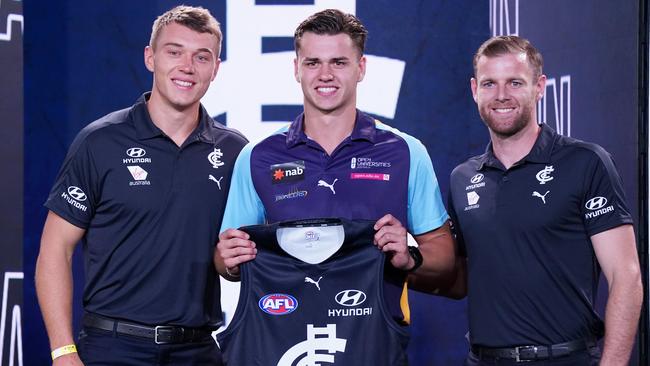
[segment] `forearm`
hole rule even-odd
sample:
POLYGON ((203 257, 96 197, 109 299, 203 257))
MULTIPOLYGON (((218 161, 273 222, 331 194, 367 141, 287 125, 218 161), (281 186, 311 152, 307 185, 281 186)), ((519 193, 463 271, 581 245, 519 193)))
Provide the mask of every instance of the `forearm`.
POLYGON ((449 289, 455 287, 455 283, 464 283, 464 261, 457 259, 455 247, 448 225, 446 223, 444 226, 431 232, 415 237, 423 257, 423 265, 409 276, 409 284, 410 288, 420 291, 435 294, 439 294, 456 298, 463 297, 460 292, 454 296, 450 295, 449 289))
POLYGON ((633 270, 623 279, 615 279, 611 285, 605 315, 605 333, 604 346, 601 361, 601 365, 627 365, 637 330, 639 317, 643 295, 643 291, 639 271, 633 270))
POLYGON ((52 349, 66 345, 75 343, 72 328, 72 301, 73 283, 71 269, 71 258, 63 254, 48 253, 42 250, 37 261, 35 277, 37 294, 39 303, 52 349))

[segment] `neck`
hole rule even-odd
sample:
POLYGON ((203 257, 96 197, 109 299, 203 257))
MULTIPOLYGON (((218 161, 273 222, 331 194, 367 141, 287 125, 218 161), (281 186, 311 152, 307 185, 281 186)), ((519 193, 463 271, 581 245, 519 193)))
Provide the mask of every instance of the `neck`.
POLYGON ((514 135, 510 136, 505 136, 499 135, 490 130, 490 134, 492 143, 492 147, 494 154, 507 170, 508 169, 527 155, 533 147, 541 129, 537 123, 529 123, 526 127, 514 135))
POLYGON ((356 108, 350 108, 342 112, 322 113, 313 113, 306 108, 304 115, 304 126, 305 132, 309 137, 315 141, 330 155, 342 141, 350 135, 353 131, 356 119, 356 108))
POLYGON ((173 140, 176 145, 180 147, 194 130, 198 124, 199 112, 199 104, 194 105, 180 110, 174 107, 168 103, 164 103, 153 94, 147 102, 147 108, 150 116, 154 124, 166 134, 169 138, 173 140))

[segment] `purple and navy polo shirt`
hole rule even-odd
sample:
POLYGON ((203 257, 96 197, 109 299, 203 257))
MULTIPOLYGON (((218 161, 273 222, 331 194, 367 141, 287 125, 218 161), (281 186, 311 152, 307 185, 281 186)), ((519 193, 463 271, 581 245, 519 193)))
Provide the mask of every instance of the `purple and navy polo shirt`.
MULTIPOLYGON (((292 123, 257 143, 250 143, 244 148, 236 161, 221 230, 243 226, 291 220, 325 217, 376 220, 387 214, 392 214, 403 224, 412 235, 420 235, 438 228, 446 222, 448 216, 443 204, 438 183, 427 150, 419 140, 386 125, 357 110, 357 115, 353 131, 330 155, 304 132, 303 114, 299 115, 292 123)), ((397 300, 389 301, 389 306, 399 308, 399 295, 397 300)))

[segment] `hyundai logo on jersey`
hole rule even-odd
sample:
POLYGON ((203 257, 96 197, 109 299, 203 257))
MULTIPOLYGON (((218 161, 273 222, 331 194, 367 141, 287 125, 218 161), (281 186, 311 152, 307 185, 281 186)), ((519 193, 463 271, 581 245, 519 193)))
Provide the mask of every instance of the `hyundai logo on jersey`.
POLYGON ((291 162, 276 164, 270 166, 271 177, 273 184, 292 182, 300 181, 304 179, 305 167, 304 161, 295 161, 291 162))
POLYGON ((260 309, 268 314, 275 315, 285 315, 290 313, 296 310, 298 306, 298 303, 295 297, 285 294, 275 293, 273 294, 269 294, 263 297, 259 300, 258 305, 260 309))

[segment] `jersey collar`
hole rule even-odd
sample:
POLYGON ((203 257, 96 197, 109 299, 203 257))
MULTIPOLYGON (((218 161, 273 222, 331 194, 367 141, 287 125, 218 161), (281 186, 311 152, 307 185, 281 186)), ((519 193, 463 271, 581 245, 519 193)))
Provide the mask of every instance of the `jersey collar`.
MULTIPOLYGON (((375 121, 373 118, 356 109, 356 114, 355 125, 350 136, 350 140, 366 140, 374 143, 376 134, 375 121)), ((288 129, 286 140, 287 146, 290 148, 299 144, 307 143, 309 141, 309 137, 304 132, 304 113, 299 114, 291 124, 288 129)))
MULTIPOLYGON (((530 152, 519 162, 514 165, 520 165, 526 162, 535 163, 550 163, 554 145, 556 140, 557 134, 554 130, 545 123, 541 123, 540 126, 541 130, 530 152)), ((483 170, 486 166, 503 169, 503 166, 493 153, 492 144, 493 143, 489 142, 483 155, 479 156, 479 164, 477 170, 483 170)))
MULTIPOLYGON (((146 101, 151 97, 151 92, 146 92, 140 96, 136 102, 132 111, 132 119, 135 125, 136 135, 138 139, 143 140, 165 135, 158 127, 153 122, 146 106, 146 101)), ((203 105, 200 105, 199 118, 199 123, 196 129, 188 137, 187 141, 199 140, 203 142, 212 143, 214 139, 215 122, 209 116, 203 105)))

